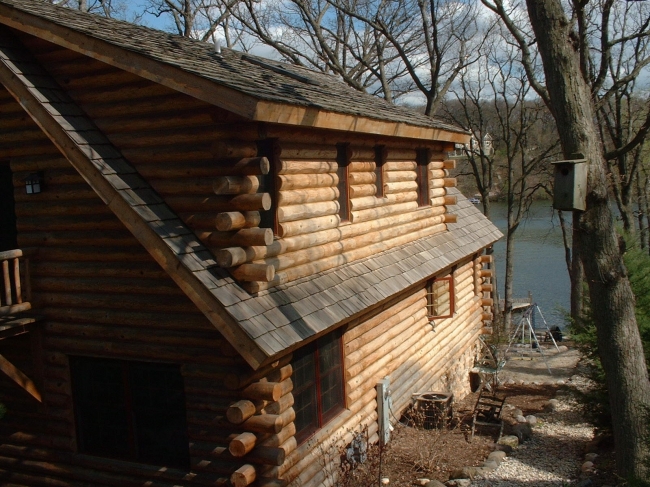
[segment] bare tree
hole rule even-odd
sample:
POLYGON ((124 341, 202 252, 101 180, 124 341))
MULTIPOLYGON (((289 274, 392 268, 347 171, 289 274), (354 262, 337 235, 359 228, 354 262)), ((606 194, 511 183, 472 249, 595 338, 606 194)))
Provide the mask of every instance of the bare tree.
POLYGON ((453 120, 462 126, 469 127, 478 143, 466 151, 478 186, 483 198, 484 209, 489 216, 490 193, 495 185, 494 174, 500 174, 502 182, 500 194, 505 197, 507 221, 503 321, 507 329, 511 323, 513 290, 515 236, 533 201, 536 192, 544 187, 548 172, 544 166, 551 156, 556 156, 559 149, 557 136, 546 128, 549 114, 542 101, 531 96, 531 88, 521 64, 519 49, 511 43, 507 31, 493 32, 492 39, 486 43, 483 58, 459 77, 458 88, 452 90, 463 109, 453 120), (484 142, 489 130, 492 148, 484 142))
POLYGON ((139 23, 140 17, 136 12, 128 13, 128 0, 50 0, 50 3, 63 6, 84 12, 92 13, 112 18, 116 18, 129 21, 135 23, 139 23))
MULTIPOLYGON (((594 122, 598 101, 594 99, 599 80, 607 77, 598 75, 596 84, 590 83, 588 55, 589 41, 587 33, 588 17, 585 10, 588 2, 573 2, 568 5, 571 10, 567 15, 560 0, 527 0, 527 8, 538 50, 543 62, 546 86, 544 93, 556 122, 564 155, 571 159, 582 153, 589 162, 587 210, 574 212, 574 244, 578 245, 590 294, 592 310, 597 330, 599 351, 608 387, 616 447, 618 473, 627 477, 646 478, 645 465, 649 450, 644 440, 648 430, 647 406, 650 402, 650 385, 634 309, 634 298, 627 275, 614 226, 614 219, 608 204, 607 163, 600 134, 594 122)), ((499 14, 516 38, 522 31, 513 21, 501 0, 482 1, 499 14)), ((631 150, 638 142, 615 150, 616 155, 631 150)), ((530 49, 530 43, 525 41, 522 50, 530 49)), ((604 42, 604 53, 609 43, 604 42)), ((645 35, 637 32, 637 38, 645 35)))
POLYGON ((149 0, 145 12, 160 18, 166 18, 170 23, 170 29, 183 36, 205 41, 211 40, 218 29, 227 29, 227 21, 230 15, 229 10, 240 1, 238 0, 149 0))

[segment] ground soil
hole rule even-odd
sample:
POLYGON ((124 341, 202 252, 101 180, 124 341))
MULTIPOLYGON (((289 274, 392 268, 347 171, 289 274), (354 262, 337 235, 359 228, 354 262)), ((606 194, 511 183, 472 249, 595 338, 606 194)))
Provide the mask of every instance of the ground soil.
MULTIPOLYGON (((498 428, 485 428, 471 438, 470 432, 471 418, 478 393, 473 393, 453 404, 453 417, 444 428, 427 429, 407 415, 401 418, 392 434, 390 443, 381 451, 375 446, 369 448, 367 463, 349 468, 347 474, 343 475, 338 485, 342 487, 364 487, 379 484, 380 478, 387 478, 391 487, 410 487, 418 484, 418 479, 434 479, 444 482, 448 480, 451 473, 464 467, 480 465, 494 448, 499 432, 498 428)), ((559 388, 571 388, 571 376, 576 373, 576 366, 581 356, 571 345, 567 350, 547 352, 546 360, 554 374, 549 376, 544 360, 520 360, 512 356, 503 372, 504 384, 499 387, 498 393, 507 396, 506 404, 511 405, 504 409, 505 429, 504 434, 508 434, 509 426, 516 423, 511 414, 514 409, 520 409, 526 415, 542 413, 549 399, 554 398, 559 388)), ((617 479, 613 471, 614 465, 613 446, 605 435, 597 448, 596 472, 590 476, 594 487, 617 485, 617 479)), ((576 478, 581 465, 576 465, 576 478)))

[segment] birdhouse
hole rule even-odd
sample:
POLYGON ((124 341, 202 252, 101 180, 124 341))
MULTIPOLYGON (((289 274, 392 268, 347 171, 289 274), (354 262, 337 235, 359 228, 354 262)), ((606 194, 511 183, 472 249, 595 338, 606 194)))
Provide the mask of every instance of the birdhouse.
POLYGON ((586 159, 573 159, 554 162, 555 170, 554 195, 553 205, 554 209, 568 211, 577 210, 584 211, 586 207, 587 181, 588 164, 586 159))

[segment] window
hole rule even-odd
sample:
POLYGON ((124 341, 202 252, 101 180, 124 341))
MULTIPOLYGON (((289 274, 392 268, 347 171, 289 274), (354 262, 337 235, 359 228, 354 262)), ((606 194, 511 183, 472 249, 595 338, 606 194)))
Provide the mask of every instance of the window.
POLYGON ((428 149, 417 149, 417 156, 416 179, 418 186, 418 206, 430 206, 429 189, 429 177, 428 172, 429 158, 430 158, 428 149))
POLYGON ((350 159, 350 153, 348 144, 342 144, 337 144, 337 162, 338 166, 337 171, 339 196, 338 200, 339 204, 339 216, 341 222, 345 222, 350 221, 349 191, 348 172, 348 167, 350 159))
POLYGON ((293 391, 294 399, 296 438, 299 443, 305 440, 312 434, 339 413, 344 407, 343 363, 341 339, 340 333, 334 333, 320 339, 296 352, 292 361, 294 389, 293 391))
POLYGON ((377 190, 375 195, 378 197, 384 197, 384 184, 383 169, 387 156, 387 152, 385 146, 375 146, 375 182, 377 190))
POLYGON ((189 451, 187 435, 183 380, 178 365, 163 364, 82 357, 71 357, 70 362, 79 451, 83 453, 140 462, 189 469, 189 451))
POLYGON ((429 319, 446 318, 453 316, 454 312, 454 290, 453 275, 445 277, 432 279, 428 281, 426 286, 427 304, 427 314, 429 319))
POLYGON ((275 178, 277 174, 278 158, 277 139, 265 139, 258 142, 258 156, 265 157, 269 160, 270 166, 269 174, 262 175, 260 179, 260 184, 259 192, 269 193, 271 197, 271 208, 268 210, 260 210, 260 216, 261 220, 259 226, 261 228, 271 228, 275 236, 279 233, 277 217, 276 218, 277 206, 277 195, 275 178))
POLYGON ((12 179, 12 173, 8 163, 1 162, 0 165, 0 251, 15 249, 17 248, 17 237, 14 195, 14 189, 12 179))

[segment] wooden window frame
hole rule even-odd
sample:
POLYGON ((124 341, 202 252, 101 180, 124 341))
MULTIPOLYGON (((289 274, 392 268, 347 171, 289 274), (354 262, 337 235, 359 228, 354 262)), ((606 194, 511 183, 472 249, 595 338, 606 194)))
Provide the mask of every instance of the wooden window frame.
POLYGON ((418 187, 418 206, 421 207, 430 206, 429 188, 430 184, 429 183, 428 168, 430 160, 430 150, 425 148, 417 149, 416 162, 416 179, 418 187))
POLYGON ((451 318, 455 313, 455 286, 453 272, 447 276, 433 278, 428 280, 425 287, 426 297, 427 300, 426 305, 427 316, 429 320, 451 318), (449 282, 449 313, 444 315, 438 315, 433 313, 432 311, 435 305, 433 295, 434 297, 434 283, 441 282, 449 282))
POLYGON ((297 416, 294 422, 296 426, 296 439, 299 444, 303 443, 321 428, 345 410, 346 406, 344 375, 344 350, 341 332, 334 332, 323 337, 295 352, 292 362, 294 366, 294 387, 293 392, 297 416), (335 389, 334 393, 338 395, 338 402, 328 411, 323 413, 323 379, 335 373, 335 389), (324 348, 333 343, 338 343, 337 363, 326 372, 322 373, 320 365, 320 353, 324 348), (308 423, 300 416, 300 403, 303 397, 308 397, 310 394, 315 403, 310 409, 315 413, 308 423), (301 366, 299 362, 303 361, 311 357, 314 368, 313 374, 306 383, 301 383, 298 374, 301 366))
POLYGON ((338 199, 339 205, 339 212, 340 222, 351 222, 349 190, 349 174, 350 152, 348 143, 339 143, 337 146, 337 175, 339 180, 337 187, 339 191, 339 195, 338 199))
POLYGON ((180 365, 79 356, 70 356, 69 360, 78 449, 79 453, 102 457, 175 468, 188 471, 190 467, 189 443, 187 435, 186 408, 183 380, 180 369, 180 365), (113 437, 113 444, 106 444, 101 437, 113 437), (152 380, 158 371, 158 380, 152 380))
POLYGON ((385 197, 384 188, 384 165, 386 161, 387 157, 387 151, 386 147, 382 145, 377 145, 379 146, 375 146, 375 172, 376 196, 381 198, 385 197))

